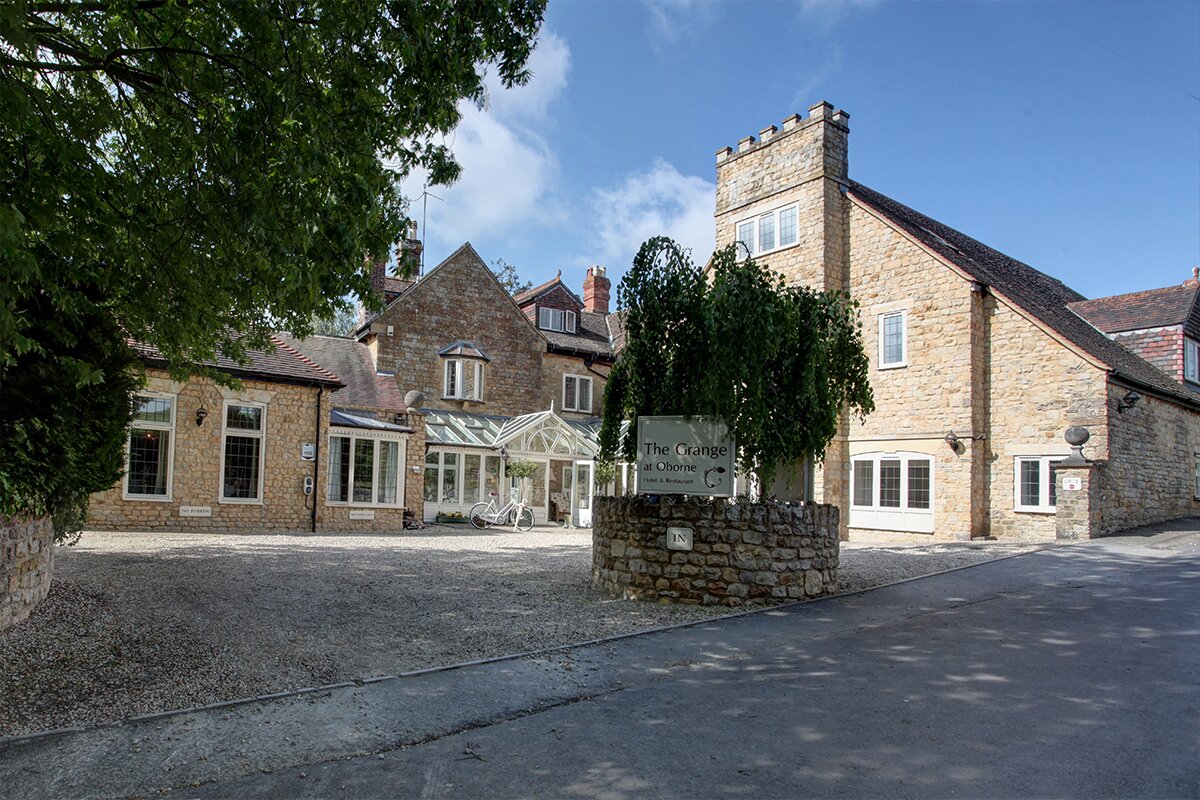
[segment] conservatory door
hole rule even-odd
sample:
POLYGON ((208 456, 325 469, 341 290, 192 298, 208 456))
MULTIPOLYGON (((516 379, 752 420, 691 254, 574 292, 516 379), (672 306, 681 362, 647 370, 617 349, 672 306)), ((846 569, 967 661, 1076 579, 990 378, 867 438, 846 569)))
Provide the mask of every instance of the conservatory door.
POLYGON ((592 502, 594 490, 594 481, 593 477, 594 462, 587 460, 580 460, 575 462, 574 467, 575 473, 571 488, 571 505, 574 515, 573 522, 577 527, 586 528, 592 527, 592 502))

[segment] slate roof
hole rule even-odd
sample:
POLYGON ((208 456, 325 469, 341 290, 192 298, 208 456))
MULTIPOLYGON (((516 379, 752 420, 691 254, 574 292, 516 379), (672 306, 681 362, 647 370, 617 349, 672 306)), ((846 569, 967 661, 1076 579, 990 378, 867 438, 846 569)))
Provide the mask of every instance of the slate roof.
MULTIPOLYGON (((268 350, 250 350, 246 353, 250 363, 242 364, 219 353, 214 360, 202 362, 202 366, 212 367, 239 378, 260 379, 278 383, 338 387, 344 385, 339 375, 323 367, 292 348, 278 335, 271 335, 274 347, 268 350)), ((134 341, 130 345, 143 361, 152 366, 167 367, 167 361, 160 350, 150 345, 134 341)))
POLYGON ((288 334, 276 334, 282 342, 328 370, 336 371, 344 386, 333 393, 332 402, 343 405, 382 409, 398 412, 406 410, 401 390, 393 376, 378 375, 366 346, 351 338, 345 337, 316 335, 303 340, 296 339, 288 334))
POLYGON ((978 241, 852 180, 848 191, 851 198, 882 217, 995 293, 1002 296, 1052 330, 1064 339, 1107 366, 1115 376, 1195 408, 1200 406, 1195 396, 1160 370, 1114 341, 1073 311, 1069 305, 1086 299, 1061 282, 978 241))
POLYGON ((1192 280, 1180 285, 1070 303, 1070 308, 1105 333, 1116 333, 1134 330, 1186 324, 1194 312, 1199 283, 1192 280))
POLYGON ((610 361, 615 359, 615 350, 610 342, 608 325, 606 319, 609 315, 587 312, 580 312, 577 319, 578 323, 576 333, 542 330, 541 332, 549 342, 551 351, 600 359, 610 361))

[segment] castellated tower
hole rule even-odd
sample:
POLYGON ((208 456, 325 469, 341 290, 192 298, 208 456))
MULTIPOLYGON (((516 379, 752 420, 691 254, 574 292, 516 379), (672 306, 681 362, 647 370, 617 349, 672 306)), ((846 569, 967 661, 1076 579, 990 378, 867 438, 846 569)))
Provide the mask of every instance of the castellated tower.
POLYGON ((761 261, 784 276, 788 282, 826 290, 847 290, 847 208, 846 207, 848 114, 823 101, 811 107, 808 119, 793 114, 782 122, 782 130, 773 125, 761 130, 758 139, 750 135, 739 141, 736 152, 729 146, 717 151, 716 247, 720 248, 739 240, 761 261))

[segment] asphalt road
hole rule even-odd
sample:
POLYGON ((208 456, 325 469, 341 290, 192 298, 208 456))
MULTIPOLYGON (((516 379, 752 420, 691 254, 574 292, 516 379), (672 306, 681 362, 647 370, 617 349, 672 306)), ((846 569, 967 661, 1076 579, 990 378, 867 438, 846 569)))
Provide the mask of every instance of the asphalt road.
POLYGON ((148 795, 173 790, 181 797, 896 797, 1199 797, 1200 784, 1200 555, 1194 534, 1175 532, 1168 537, 1110 539, 1056 548, 852 595, 626 639, 260 702, 33 740, 0 750, 0 796, 28 797, 148 795))

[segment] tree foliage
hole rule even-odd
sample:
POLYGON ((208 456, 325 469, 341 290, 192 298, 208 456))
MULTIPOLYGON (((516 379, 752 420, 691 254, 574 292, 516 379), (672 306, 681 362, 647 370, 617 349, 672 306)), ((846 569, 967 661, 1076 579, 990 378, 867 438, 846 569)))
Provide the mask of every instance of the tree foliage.
MULTIPOLYGON (((238 359, 250 347, 266 346, 269 330, 283 328, 304 337, 329 299, 353 294, 374 305, 368 261, 385 257, 406 224, 398 180, 416 166, 427 170, 432 184, 454 181, 460 169, 441 140, 460 120, 460 101, 485 101, 484 70, 495 70, 503 86, 522 83, 545 0, 430 0, 422 3, 370 0, 318 4, 289 0, 187 2, 183 0, 17 0, 0 4, 0 386, 12 386, 23 370, 42 374, 76 399, 123 386, 121 350, 129 337, 158 347, 180 377, 220 351, 238 359), (76 347, 86 322, 109 341, 76 347)), ((25 441, 46 470, 62 470, 59 444, 44 441, 57 430, 52 415, 6 404, 0 410, 7 437, 0 472, 6 499, 23 496, 29 509, 40 507, 40 490, 27 487, 11 443, 25 441)), ((96 453, 105 463, 120 449, 96 453)), ((94 444, 113 440, 107 429, 94 444)))
POLYGON ((698 269, 679 246, 664 237, 645 242, 618 288, 618 306, 624 314, 625 344, 606 386, 600 443, 602 460, 636 460, 636 436, 620 439, 621 421, 649 415, 715 416, 724 421, 737 443, 739 466, 758 473, 768 488, 778 464, 795 464, 806 458, 820 461, 846 409, 862 417, 874 409, 856 304, 845 295, 785 285, 781 277, 750 258, 739 260, 733 246, 714 253, 710 276, 698 269))
POLYGON ((502 259, 498 257, 493 263, 491 268, 494 275, 509 294, 514 296, 531 288, 533 284, 528 280, 522 281, 516 267, 502 259))

